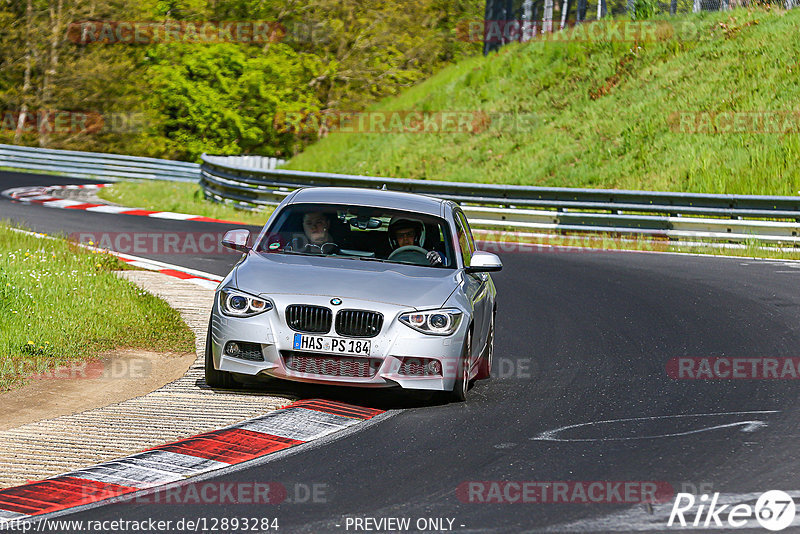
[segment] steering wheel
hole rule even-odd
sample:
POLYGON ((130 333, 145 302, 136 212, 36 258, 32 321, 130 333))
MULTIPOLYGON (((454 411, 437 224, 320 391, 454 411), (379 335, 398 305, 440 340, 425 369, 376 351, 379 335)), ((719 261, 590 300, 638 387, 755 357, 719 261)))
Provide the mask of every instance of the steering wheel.
POLYGON ((396 249, 388 256, 389 260, 401 261, 423 265, 429 265, 430 263, 427 257, 428 251, 421 247, 412 245, 408 246, 403 246, 396 249))
POLYGON ((319 245, 308 242, 307 238, 303 237, 295 237, 285 248, 285 250, 294 250, 314 254, 322 254, 320 255, 334 254, 339 251, 339 247, 337 244, 329 242, 319 245))
POLYGON ((339 248, 335 243, 327 242, 320 245, 315 244, 311 243, 306 244, 304 252, 309 253, 326 255, 330 254, 334 254, 338 252, 339 248))

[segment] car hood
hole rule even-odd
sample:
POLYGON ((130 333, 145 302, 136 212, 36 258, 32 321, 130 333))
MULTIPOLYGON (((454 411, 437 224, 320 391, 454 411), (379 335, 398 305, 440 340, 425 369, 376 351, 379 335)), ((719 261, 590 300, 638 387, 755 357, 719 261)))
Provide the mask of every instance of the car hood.
POLYGON ((235 269, 235 284, 238 289, 255 295, 284 294, 329 295, 333 297, 350 298, 380 302, 421 309, 441 307, 459 284, 459 271, 455 270, 327 257, 301 256, 251 253, 235 269))

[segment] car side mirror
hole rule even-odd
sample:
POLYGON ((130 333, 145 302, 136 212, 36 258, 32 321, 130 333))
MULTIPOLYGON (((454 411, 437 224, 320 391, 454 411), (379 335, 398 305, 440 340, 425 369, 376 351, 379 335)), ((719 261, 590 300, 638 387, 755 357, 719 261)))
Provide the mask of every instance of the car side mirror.
POLYGON ((250 231, 243 229, 237 229, 226 232, 221 242, 221 244, 227 248, 246 253, 252 248, 248 243, 250 238, 250 231))
POLYGON ((502 270, 502 263, 499 257, 495 254, 483 251, 476 251, 471 255, 470 266, 465 268, 466 273, 489 272, 494 272, 502 270))

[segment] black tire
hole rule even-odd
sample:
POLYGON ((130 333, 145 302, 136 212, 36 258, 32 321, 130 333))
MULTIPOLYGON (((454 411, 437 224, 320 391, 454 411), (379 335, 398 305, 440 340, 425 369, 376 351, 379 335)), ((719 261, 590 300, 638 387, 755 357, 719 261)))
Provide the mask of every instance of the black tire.
POLYGON ((211 324, 209 323, 208 331, 205 348, 204 373, 206 383, 210 388, 234 389, 237 385, 231 373, 225 371, 221 371, 214 368, 211 334, 211 324))
POLYGON ((485 355, 481 358, 476 376, 476 380, 491 379, 491 370, 493 359, 494 324, 495 322, 494 315, 490 324, 490 328, 485 349, 485 355))
POLYGON ((467 332, 461 357, 459 361, 458 370, 458 375, 451 391, 445 393, 445 399, 449 402, 462 402, 466 401, 469 384, 469 360, 471 352, 472 336, 471 328, 467 332))

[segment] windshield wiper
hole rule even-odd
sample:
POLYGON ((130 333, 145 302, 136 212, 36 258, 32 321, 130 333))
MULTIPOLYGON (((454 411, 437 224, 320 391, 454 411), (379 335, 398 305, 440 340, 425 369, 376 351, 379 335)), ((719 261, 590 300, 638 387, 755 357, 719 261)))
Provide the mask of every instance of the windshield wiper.
POLYGON ((358 259, 364 261, 371 261, 389 263, 396 263, 396 262, 385 259, 373 257, 363 256, 359 256, 358 259))

